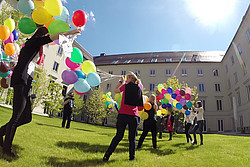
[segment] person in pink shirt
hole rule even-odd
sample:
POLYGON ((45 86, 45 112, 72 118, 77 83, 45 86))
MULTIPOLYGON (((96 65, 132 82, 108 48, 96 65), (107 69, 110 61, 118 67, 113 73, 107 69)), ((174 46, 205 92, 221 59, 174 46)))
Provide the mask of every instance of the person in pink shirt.
POLYGON ((115 93, 119 93, 122 92, 122 99, 120 108, 118 112, 119 112, 116 125, 117 131, 115 137, 113 138, 109 147, 103 158, 103 161, 106 162, 110 159, 109 158, 116 148, 119 143, 123 138, 126 127, 128 124, 129 136, 129 160, 135 160, 136 134, 138 123, 138 117, 139 115, 138 110, 138 106, 143 106, 141 89, 139 88, 138 84, 140 84, 140 82, 135 74, 131 72, 131 73, 127 74, 127 79, 124 85, 124 77, 121 77, 118 84, 115 89, 115 93), (138 97, 137 99, 133 99, 134 97, 138 97), (128 105, 128 104, 132 104, 133 105, 128 105))

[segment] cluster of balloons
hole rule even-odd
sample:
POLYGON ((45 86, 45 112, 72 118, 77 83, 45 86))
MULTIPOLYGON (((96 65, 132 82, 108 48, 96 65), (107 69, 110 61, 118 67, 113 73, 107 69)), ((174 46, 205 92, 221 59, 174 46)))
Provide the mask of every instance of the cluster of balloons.
POLYGON ((115 106, 116 102, 112 99, 111 92, 109 92, 105 94, 104 93, 102 97, 103 101, 102 100, 105 109, 113 110, 114 106, 115 106))
POLYGON ((115 100, 117 103, 118 111, 120 109, 122 98, 122 94, 121 93, 117 93, 115 96, 115 100))
POLYGON ((161 106, 158 108, 161 110, 157 111, 157 115, 165 114, 167 113, 167 109, 171 109, 173 108, 178 110, 181 111, 187 115, 191 114, 190 113, 190 111, 188 109, 192 107, 195 99, 195 95, 192 94, 192 92, 191 88, 183 88, 175 90, 174 90, 170 87, 169 86, 166 90, 163 85, 164 84, 160 84, 156 87, 158 88, 158 92, 156 98, 156 100, 161 102, 161 106))
POLYGON ((69 69, 63 71, 62 76, 62 80, 67 84, 74 84, 74 88, 76 93, 80 95, 84 95, 85 94, 89 91, 91 87, 95 87, 99 85, 101 82, 100 76, 96 73, 96 67, 94 63, 92 61, 88 60, 83 61, 83 55, 80 49, 74 47, 70 59, 68 56, 65 61, 65 62, 67 66, 69 69))

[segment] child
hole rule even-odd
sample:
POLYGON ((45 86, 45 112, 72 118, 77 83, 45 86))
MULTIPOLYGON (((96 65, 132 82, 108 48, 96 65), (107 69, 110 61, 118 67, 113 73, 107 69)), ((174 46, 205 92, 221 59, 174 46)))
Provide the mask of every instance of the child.
POLYGON ((193 123, 193 120, 195 116, 194 115, 193 111, 191 111, 190 115, 184 115, 185 127, 185 131, 187 142, 188 144, 189 142, 189 138, 190 140, 191 142, 192 140, 192 138, 189 132, 190 128, 193 123))
POLYGON ((196 132, 199 128, 200 136, 200 141, 201 139, 200 145, 203 145, 203 133, 202 133, 203 131, 204 117, 203 118, 204 113, 204 109, 203 109, 201 101, 199 101, 196 103, 197 107, 198 108, 194 108, 194 112, 196 112, 197 124, 195 124, 195 126, 193 130, 194 141, 191 142, 191 144, 197 144, 196 133, 196 132))
POLYGON ((166 123, 167 127, 167 131, 168 130, 170 134, 169 141, 173 140, 172 139, 174 126, 174 118, 173 114, 174 114, 172 110, 169 110, 169 115, 167 117, 166 123))
POLYGON ((164 128, 164 115, 160 115, 162 116, 157 116, 157 132, 159 132, 159 139, 162 139, 162 135, 164 128))
POLYGON ((151 131, 152 137, 153 148, 156 149, 157 142, 156 137, 157 134, 156 129, 156 122, 155 117, 157 108, 156 99, 155 95, 152 94, 149 98, 149 102, 152 106, 153 107, 149 110, 144 109, 144 111, 148 113, 148 119, 144 120, 143 125, 143 132, 141 136, 140 137, 139 142, 137 148, 138 149, 140 149, 143 143, 143 142, 149 131, 151 131))

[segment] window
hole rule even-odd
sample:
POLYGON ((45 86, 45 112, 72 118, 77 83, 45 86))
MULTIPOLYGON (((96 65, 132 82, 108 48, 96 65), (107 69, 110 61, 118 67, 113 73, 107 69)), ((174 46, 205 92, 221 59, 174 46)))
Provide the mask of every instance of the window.
POLYGON ((215 84, 215 90, 216 92, 220 92, 221 91, 220 86, 220 84, 215 84))
POLYGON ((239 82, 238 81, 237 71, 236 73, 235 71, 234 75, 235 83, 239 82))
POLYGON ((197 74, 198 72, 198 76, 203 76, 203 70, 202 69, 198 69, 197 74))
POLYGON ((247 93, 247 99, 250 100, 250 85, 248 85, 247 87, 246 85, 247 93))
POLYGON ((126 64, 130 63, 131 60, 126 60, 125 59, 124 64, 126 64))
POLYGON ((248 29, 247 34, 248 41, 250 42, 250 29, 248 29))
POLYGON ((136 62, 138 63, 142 63, 144 60, 145 59, 140 59, 136 62))
POLYGON ((109 74, 113 74, 113 71, 109 71, 109 74))
POLYGON ((234 59, 234 58, 235 57, 231 56, 231 62, 233 66, 235 62, 234 59))
POLYGON ((186 69, 182 69, 182 76, 187 76, 187 70, 186 69))
POLYGON ((53 66, 53 71, 57 72, 58 71, 59 63, 58 64, 55 60, 53 66))
POLYGON ((240 105, 241 105, 241 98, 239 89, 236 93, 237 97, 237 104, 240 105))
POLYGON ((206 110, 206 101, 204 100, 200 100, 202 103, 203 109, 206 110))
POLYGON ((155 85, 156 84, 150 84, 150 91, 154 91, 155 85))
POLYGON ((121 75, 125 76, 126 75, 126 71, 122 71, 121 75))
POLYGON ((166 69, 166 76, 171 76, 171 70, 170 69, 166 69))
POLYGON ((138 78, 140 75, 140 70, 135 70, 135 74, 138 78))
POLYGON ((158 59, 154 58, 150 61, 153 62, 157 62, 157 60, 158 59))
POLYGON ((199 90, 200 92, 204 92, 205 91, 204 86, 204 84, 199 84, 199 90))
POLYGON ((226 64, 225 68, 227 74, 228 72, 228 66, 226 64))
POLYGON ((166 62, 172 62, 172 58, 166 58, 166 62))
POLYGON ((116 60, 111 63, 113 64, 117 64, 119 60, 116 60))
POLYGON ((240 44, 239 43, 237 47, 239 52, 241 55, 242 53, 242 49, 240 44))
POLYGON ((231 83, 229 78, 228 81, 228 89, 231 89, 231 83))
POLYGON ((216 76, 220 75, 219 74, 218 70, 216 69, 213 70, 213 75, 216 76))
POLYGON ((63 49, 64 48, 60 47, 59 46, 57 54, 61 56, 62 56, 63 50, 63 49))
POLYGON ((155 76, 155 70, 150 70, 150 76, 155 76))
POLYGON ((217 108, 218 111, 222 111, 222 100, 216 100, 217 108))
POLYGON ((107 85, 107 91, 110 91, 111 89, 111 84, 109 82, 107 85))
POLYGON ((218 132, 223 132, 224 130, 224 121, 222 120, 218 120, 217 127, 218 125, 218 132))
POLYGON ((200 61, 200 57, 199 59, 198 55, 193 55, 191 61, 198 62, 200 61))

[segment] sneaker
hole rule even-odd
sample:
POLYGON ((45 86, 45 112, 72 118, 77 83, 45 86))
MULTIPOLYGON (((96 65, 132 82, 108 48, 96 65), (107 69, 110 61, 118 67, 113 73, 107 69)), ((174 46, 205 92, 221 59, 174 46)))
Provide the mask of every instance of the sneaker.
POLYGON ((192 141, 191 143, 192 145, 197 144, 197 141, 192 141))
POLYGON ((169 141, 173 140, 171 139, 167 140, 169 141))
POLYGON ((106 152, 103 158, 103 162, 108 162, 111 154, 110 154, 107 152, 106 152))
POLYGON ((203 141, 202 143, 199 144, 202 145, 203 145, 203 141))
POLYGON ((3 151, 3 154, 8 156, 12 158, 16 158, 17 156, 10 150, 8 151, 3 151))
POLYGON ((135 157, 131 157, 130 156, 129 161, 134 161, 135 159, 135 157))

